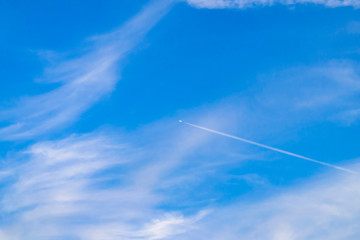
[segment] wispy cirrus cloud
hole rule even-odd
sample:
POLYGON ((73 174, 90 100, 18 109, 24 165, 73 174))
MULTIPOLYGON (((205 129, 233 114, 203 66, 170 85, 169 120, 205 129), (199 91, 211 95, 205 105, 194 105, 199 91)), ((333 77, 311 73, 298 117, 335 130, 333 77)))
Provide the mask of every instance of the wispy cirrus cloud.
MULTIPOLYGON (((227 190, 251 185, 271 189, 272 179, 253 169, 236 172, 230 171, 249 161, 264 160, 264 154, 255 149, 209 134, 179 125, 175 118, 156 122, 130 133, 98 132, 82 135, 74 135, 64 139, 36 143, 14 157, 7 159, 9 166, 2 167, 6 174, 2 177, 7 183, 2 192, 0 213, 3 217, 0 226, 0 235, 4 240, 17 239, 103 239, 107 240, 128 239, 236 239, 241 236, 247 239, 300 239, 319 235, 324 231, 321 227, 332 228, 334 236, 350 236, 343 231, 335 232, 334 225, 346 226, 349 220, 357 223, 358 206, 348 215, 359 194, 356 177, 340 175, 333 181, 333 171, 309 182, 306 186, 274 192, 271 197, 253 204, 239 203, 223 200, 230 196, 218 191, 219 187, 227 190), (307 223, 314 220, 313 225, 307 223)), ((353 77, 343 78, 351 65, 333 64, 322 67, 308 68, 310 83, 306 83, 303 78, 293 78, 302 68, 281 74, 284 78, 277 78, 252 96, 234 101, 234 97, 181 115, 186 119, 220 130, 236 126, 243 134, 255 136, 266 136, 267 132, 257 128, 257 118, 278 120, 277 113, 295 111, 297 118, 308 113, 303 110, 314 111, 325 107, 326 111, 340 98, 346 97, 346 89, 353 89, 358 79, 353 77), (329 102, 317 102, 303 106, 299 103, 311 99, 319 94, 333 94, 333 88, 342 92, 329 102), (286 95, 281 93, 281 87, 290 79, 293 86, 286 95), (311 89, 310 79, 318 79, 324 87, 311 89), (331 68, 340 75, 329 74, 322 78, 331 68)), ((272 130, 276 132, 279 126, 286 127, 295 120, 289 117, 272 126, 272 130)), ((357 235, 357 230, 347 230, 348 234, 357 235)), ((308 122, 317 121, 316 115, 312 117, 308 122)), ((272 165, 277 163, 272 161, 262 163, 272 165)), ((239 193, 232 193, 231 197, 239 197, 239 193)), ((347 91, 351 95, 358 91, 347 91)))
POLYGON ((237 98, 237 97, 227 100, 237 104, 238 109, 231 110, 235 113, 238 113, 241 120, 241 126, 245 126, 252 131, 248 136, 245 128, 242 133, 237 133, 238 136, 266 143, 270 145, 271 141, 275 141, 281 138, 278 134, 276 139, 273 136, 280 133, 287 134, 285 129, 300 130, 304 126, 310 123, 319 126, 325 122, 334 123, 340 126, 356 124, 360 119, 358 114, 360 93, 360 75, 358 71, 359 66, 357 62, 342 60, 334 60, 306 66, 296 66, 275 72, 259 74, 258 80, 251 88, 252 94, 247 95, 237 98))
MULTIPOLYGON (((356 201, 359 197, 358 178, 341 175, 334 180, 333 171, 320 177, 295 190, 285 189, 271 198, 251 204, 243 203, 231 204, 223 198, 239 197, 237 190, 245 185, 264 185, 271 188, 272 181, 261 173, 254 173, 256 168, 230 172, 247 160, 264 160, 262 153, 239 144, 233 145, 226 139, 220 139, 208 134, 178 126, 175 118, 170 121, 163 120, 132 133, 119 133, 116 137, 112 134, 97 132, 79 136, 74 135, 64 139, 37 143, 29 147, 14 158, 6 159, 10 166, 4 167, 2 178, 5 184, 1 193, 0 222, 0 238, 5 240, 60 239, 112 240, 125 239, 239 239, 302 239, 306 238, 347 239, 358 235, 359 211, 356 201)), ((207 106, 209 112, 196 110, 196 114, 186 115, 191 121, 221 130, 226 128, 236 129, 247 136, 264 137, 277 135, 276 141, 281 141, 279 128, 328 120, 330 116, 359 107, 355 101, 350 105, 344 99, 356 99, 359 92, 359 77, 356 64, 337 62, 320 66, 295 68, 267 79, 271 84, 265 86, 260 83, 260 90, 254 95, 225 100, 216 106, 207 106), (265 131, 261 126, 264 122, 269 124, 265 131)), ((23 100, 17 108, 5 112, 15 123, 0 131, 4 139, 15 139, 35 136, 60 127, 72 121, 103 96, 111 92, 117 80, 116 66, 168 9, 170 2, 162 1, 150 5, 141 13, 122 28, 107 35, 95 37, 93 50, 79 59, 63 62, 59 66, 48 70, 47 80, 64 84, 50 93, 23 100)), ((277 164, 272 161, 264 164, 277 164)))
POLYGON ((311 4, 322 5, 328 7, 349 7, 360 8, 360 3, 356 0, 186 0, 191 5, 200 8, 220 9, 229 8, 248 8, 266 6, 272 6, 278 4, 286 5, 307 4, 311 4))
POLYGON ((46 72, 44 81, 53 82, 60 82, 62 86, 44 94, 25 98, 19 100, 15 107, 2 111, 0 117, 1 121, 6 121, 9 125, 0 128, 0 139, 5 140, 9 140, 27 138, 39 135, 62 127, 76 120, 81 114, 107 94, 111 93, 119 79, 118 73, 117 69, 129 52, 141 41, 143 37, 168 11, 173 2, 172 0, 163 0, 159 1, 153 1, 149 4, 139 13, 120 28, 110 33, 92 38, 93 45, 83 56, 73 59, 60 62, 45 71, 46 72))
MULTIPOLYGON (((358 239, 360 232, 359 228, 357 227, 360 223, 360 208, 356 200, 360 197, 359 176, 353 176, 344 174, 336 175, 333 173, 328 173, 323 175, 312 178, 302 185, 294 186, 290 189, 283 189, 281 193, 267 199, 253 202, 254 203, 244 202, 230 205, 213 209, 211 213, 195 224, 194 229, 183 234, 169 239, 254 239, 277 240, 320 239, 346 239, 353 240, 358 239)), ((352 168, 358 169, 358 166, 353 165, 352 168)))
POLYGON ((207 136, 183 129, 179 129, 170 134, 166 130, 174 124, 162 121, 135 132, 111 134, 106 130, 82 135, 73 135, 65 139, 41 142, 31 145, 25 150, 9 157, 1 167, 6 173, 1 180, 7 185, 2 188, 0 213, 4 216, 0 222, 0 235, 4 240, 21 239, 104 239, 108 240, 125 239, 165 239, 189 230, 193 224, 208 214, 207 210, 201 209, 185 214, 175 209, 168 209, 162 205, 171 202, 169 193, 181 187, 183 182, 189 183, 196 175, 173 174, 192 163, 189 158, 195 149, 200 149, 210 140, 207 136), (155 139, 153 133, 158 133, 155 139), (142 145, 137 142, 147 142, 142 145))
MULTIPOLYGON (((43 239, 56 238, 105 239, 162 239, 185 231, 205 214, 201 212, 192 216, 185 217, 181 212, 160 210, 156 207, 164 200, 164 196, 156 192, 164 178, 164 173, 177 166, 175 159, 165 167, 157 170, 146 164, 143 154, 148 153, 149 149, 140 150, 118 138, 103 133, 94 133, 80 136, 72 136, 63 140, 37 143, 17 157, 23 161, 10 164, 9 173, 5 178, 8 183, 2 193, 1 204, 1 213, 5 215, 6 222, 1 222, 0 228, 3 235, 2 239, 43 239), (143 182, 138 178, 147 178, 143 182)), ((180 151, 185 154, 180 148, 171 151, 180 151)), ((159 162, 151 160, 151 165, 159 162)), ((192 143, 197 144, 204 140, 200 140, 192 143)))

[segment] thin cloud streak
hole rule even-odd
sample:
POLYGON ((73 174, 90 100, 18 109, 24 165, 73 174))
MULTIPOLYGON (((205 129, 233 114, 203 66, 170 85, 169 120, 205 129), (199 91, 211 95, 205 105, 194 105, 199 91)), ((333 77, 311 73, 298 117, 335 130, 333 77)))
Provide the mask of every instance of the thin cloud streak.
POLYGON ((91 50, 86 54, 79 58, 65 61, 52 68, 46 70, 45 82, 60 82, 64 84, 60 87, 47 93, 41 95, 25 98, 19 101, 16 107, 11 109, 5 110, 0 113, 0 120, 8 122, 8 125, 0 129, 0 140, 8 140, 25 139, 47 133, 70 124, 74 121, 84 112, 103 97, 112 92, 119 78, 117 70, 122 61, 127 55, 142 39, 145 34, 149 32, 152 28, 169 10, 173 4, 173 0, 163 0, 159 1, 153 1, 149 4, 138 14, 126 23, 120 28, 108 34, 97 36, 92 38, 93 46, 91 50))
POLYGON ((188 4, 198 8, 222 9, 227 8, 237 8, 244 9, 248 8, 259 7, 272 6, 276 4, 288 5, 305 4, 311 4, 322 5, 328 7, 349 7, 360 8, 360 2, 357 0, 187 0, 188 4))

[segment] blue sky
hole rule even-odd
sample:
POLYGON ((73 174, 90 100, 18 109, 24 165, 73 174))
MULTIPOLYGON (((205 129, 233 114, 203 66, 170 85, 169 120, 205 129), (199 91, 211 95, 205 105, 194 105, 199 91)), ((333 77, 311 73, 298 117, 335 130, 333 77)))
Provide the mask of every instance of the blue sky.
POLYGON ((359 239, 360 208, 357 200, 360 194, 358 174, 353 174, 241 142, 178 123, 179 119, 359 172, 360 95, 360 27, 359 2, 354 0, 216 0, 98 1, 0 1, 0 75, 0 164, 0 240, 62 239, 76 240, 163 239, 265 239, 274 240, 321 239, 359 239))

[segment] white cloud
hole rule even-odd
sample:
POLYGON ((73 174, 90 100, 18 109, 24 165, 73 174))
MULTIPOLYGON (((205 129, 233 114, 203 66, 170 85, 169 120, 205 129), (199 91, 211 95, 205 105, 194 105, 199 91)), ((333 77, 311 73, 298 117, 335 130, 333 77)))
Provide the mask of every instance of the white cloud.
POLYGON ((263 138, 268 134, 273 139, 272 135, 290 127, 292 130, 299 129, 310 122, 313 124, 321 124, 325 122, 332 122, 349 125, 357 123, 360 118, 356 110, 360 108, 359 100, 360 94, 360 76, 358 71, 359 67, 359 63, 342 60, 334 60, 326 63, 317 64, 312 66, 299 66, 274 73, 259 75, 259 80, 253 87, 255 94, 244 98, 241 102, 247 102, 252 104, 245 103, 243 109, 248 117, 243 120, 245 125, 252 129, 262 129, 254 132, 254 136, 258 135, 263 138))
POLYGON ((103 225, 94 226, 90 229, 83 230, 81 234, 83 237, 83 239, 92 240, 104 239, 105 240, 129 239, 146 240, 150 240, 167 239, 172 236, 180 234, 189 230, 193 228, 193 225, 207 215, 208 211, 201 211, 197 214, 189 217, 185 217, 181 214, 169 213, 164 214, 161 218, 156 218, 145 224, 142 228, 131 231, 128 229, 124 229, 115 224, 109 225, 103 225))
POLYGON ((164 239, 191 229, 191 226, 205 216, 206 212, 201 211, 186 215, 174 210, 163 210, 159 206, 168 200, 167 190, 173 189, 186 180, 182 178, 181 174, 169 174, 180 169, 186 163, 188 155, 208 141, 207 136, 181 129, 170 134, 159 135, 163 128, 169 128, 163 121, 159 126, 149 126, 137 132, 128 134, 124 133, 117 136, 101 132, 78 136, 74 135, 64 139, 55 141, 40 142, 30 146, 27 150, 7 158, 8 167, 3 167, 5 173, 3 181, 7 183, 1 193, 0 213, 7 222, 0 222, 0 235, 2 240, 19 239, 23 240, 30 239, 101 239, 107 240, 128 239, 164 239), (130 143, 133 138, 140 139, 149 143, 141 146, 130 143), (150 132, 157 131, 158 135, 156 139, 150 132))
POLYGON ((93 45, 89 51, 81 57, 71 60, 66 60, 49 69, 46 70, 46 79, 43 81, 54 82, 61 82, 63 85, 55 90, 36 96, 24 98, 18 102, 16 107, 1 112, 0 119, 9 122, 9 125, 0 129, 0 139, 10 139, 29 138, 64 126, 74 121, 85 111, 91 106, 113 90, 118 79, 117 70, 118 66, 130 51, 140 42, 142 38, 161 18, 169 9, 173 0, 162 0, 160 1, 154 1, 143 9, 140 13, 124 24, 124 26, 106 35, 92 37, 93 45))
MULTIPOLYGON (((222 191, 212 189, 210 184, 232 182, 271 189, 272 180, 248 170, 240 174, 227 172, 228 169, 238 168, 244 160, 260 160, 265 158, 244 145, 178 124, 176 118, 157 122, 131 133, 121 133, 116 136, 103 133, 95 133, 79 136, 75 135, 62 140, 36 143, 18 156, 10 156, 10 166, 3 169, 3 179, 9 182, 2 193, 0 213, 6 221, 0 224, 0 235, 4 240, 17 239, 99 239, 110 240, 125 239, 236 239, 241 236, 246 239, 299 239, 303 236, 313 236, 320 227, 320 223, 330 227, 334 224, 346 225, 349 218, 356 222, 357 206, 348 219, 346 214, 357 198, 357 178, 339 177, 332 181, 333 172, 323 178, 324 183, 311 182, 306 186, 289 190, 270 199, 252 204, 217 205, 210 213, 201 211, 216 204, 222 191), (315 226, 306 223, 315 220, 315 226), (308 218, 314 212, 317 216, 308 218), (164 205, 174 207, 167 209, 164 205)), ((267 134, 254 123, 254 119, 278 118, 274 112, 285 112, 320 92, 326 94, 340 81, 340 90, 346 97, 346 89, 354 89, 357 84, 357 79, 339 76, 354 76, 339 66, 335 79, 321 78, 322 83, 331 82, 327 87, 311 89, 312 85, 303 82, 303 78, 275 78, 271 85, 264 86, 253 96, 237 99, 232 98, 182 114, 185 119, 219 130, 238 129, 242 134, 263 136, 267 134), (293 98, 281 94, 279 86, 283 87, 287 79, 292 79, 291 84, 300 83, 289 90, 293 98), (272 97, 273 103, 267 102, 272 97), (282 102, 287 103, 279 107, 282 102)), ((317 110, 325 105, 320 103, 297 107, 293 112, 308 108, 317 110)), ((331 69, 319 69, 309 71, 309 76, 322 76, 331 69)), ((271 131, 294 121, 292 117, 273 125, 271 131)), ((357 234, 356 230, 349 229, 350 233, 357 234)), ((276 164, 276 162, 264 162, 263 164, 276 164)), ((290 73, 303 72, 299 69, 290 73)), ((285 73, 286 77, 295 75, 285 73)), ((334 236, 342 234, 333 232, 334 236)), ((333 105, 333 100, 327 105, 333 105)))
MULTIPOLYGON (((210 212, 200 210, 218 197, 210 194, 197 199, 192 198, 209 178, 226 179, 230 176, 221 168, 250 158, 242 145, 236 144, 236 150, 218 138, 215 144, 211 142, 211 135, 192 129, 183 129, 175 120, 170 124, 166 121, 162 121, 133 133, 123 134, 116 138, 110 134, 95 133, 79 136, 75 135, 65 139, 34 144, 14 159, 8 159, 11 166, 1 172, 1 178, 8 182, 1 196, 0 213, 3 219, 0 225, 0 239, 7 240, 14 239, 84 239, 88 240, 149 239, 272 239, 359 239, 360 209, 358 202, 360 191, 358 177, 344 175, 334 176, 332 172, 301 187, 285 191, 269 199, 251 204, 239 203, 215 208, 210 212), (178 211, 162 209, 160 205, 174 200, 186 207, 197 208, 187 215, 178 211), (174 124, 185 131, 174 131, 174 124), (140 142, 138 146, 129 142, 140 142)), ((80 59, 63 63, 49 71, 51 81, 61 82, 63 86, 49 93, 22 101, 18 108, 7 111, 17 122, 0 132, 7 139, 33 136, 61 126, 77 117, 91 105, 112 90, 117 79, 114 69, 115 63, 126 55, 167 9, 168 1, 150 6, 119 30, 107 35, 96 37, 94 50, 80 59)), ((336 103, 344 110, 349 108, 342 99, 358 94, 359 88, 358 74, 352 64, 336 64, 330 66, 310 68, 304 83, 304 77, 291 78, 304 72, 302 68, 286 72, 287 80, 277 79, 276 83, 254 97, 243 98, 228 105, 226 100, 215 111, 213 105, 209 114, 196 108, 195 122, 215 129, 236 126, 245 134, 256 135, 266 135, 255 120, 262 121, 272 120, 268 132, 295 122, 287 116, 279 121, 277 113, 301 112, 296 117, 304 118, 303 109, 314 111, 331 107, 336 103), (319 79, 320 87, 313 87, 313 79, 319 79), (231 112, 242 120, 229 120, 231 112), (284 83, 289 83, 290 87, 281 92, 284 83)), ((247 173, 230 177, 254 185, 271 185, 270 181, 259 174, 247 173)), ((239 7, 241 2, 231 1, 213 1, 215 7, 239 7)), ((336 1, 317 1, 328 6, 335 6, 336 1)), ((203 1, 203 7, 207 6, 211 1, 203 1)), ((262 159, 255 154, 250 159, 262 159)), ((200 1, 191 2, 201 7, 200 1)), ((270 1, 262 1, 264 6, 270 1)), ((314 121, 314 117, 306 120, 314 121)))
POLYGON ((200 8, 220 9, 227 8, 246 8, 266 6, 270 6, 278 4, 288 5, 303 4, 312 4, 323 5, 327 7, 345 7, 347 6, 356 8, 360 7, 360 2, 357 0, 186 0, 191 5, 200 8))
POLYGON ((139 222, 137 228, 141 227, 141 223, 148 221, 154 213, 153 206, 160 198, 153 193, 151 188, 137 184, 132 178, 133 173, 129 169, 129 164, 134 164, 131 150, 131 146, 126 146, 108 136, 95 134, 80 136, 75 136, 59 141, 38 143, 29 148, 23 157, 28 156, 29 160, 15 167, 9 168, 13 170, 12 183, 6 189, 1 204, 1 214, 8 214, 8 222, 2 227, 4 232, 16 232, 20 239, 48 239, 53 237, 80 236, 86 232, 78 232, 80 228, 95 229, 104 224, 116 225, 116 229, 122 228, 126 229, 128 234, 133 234, 127 227, 131 221, 139 222), (126 177, 121 174, 126 169, 126 174, 131 177, 126 177), (121 182, 112 187, 112 181, 121 182), (113 170, 112 174, 103 174, 113 170), (14 220, 10 221, 12 215, 14 220))
MULTIPOLYGON (((283 189, 281 193, 274 193, 273 197, 251 203, 243 202, 215 209, 207 216, 195 225, 196 229, 170 239, 205 239, 209 240, 216 239, 253 239, 276 240, 322 239, 330 240, 345 239, 354 240, 359 239, 360 231, 358 227, 360 223, 360 208, 358 201, 360 196, 359 177, 345 174, 335 175, 331 172, 307 181, 307 183, 300 186, 294 186, 290 189, 283 189)), ((358 166, 350 166, 354 168, 358 168, 358 166)))

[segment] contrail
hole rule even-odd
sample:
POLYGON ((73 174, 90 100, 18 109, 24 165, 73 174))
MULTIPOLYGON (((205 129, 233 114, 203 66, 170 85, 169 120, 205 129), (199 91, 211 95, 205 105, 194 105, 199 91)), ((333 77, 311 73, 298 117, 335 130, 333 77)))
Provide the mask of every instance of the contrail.
POLYGON ((317 163, 326 166, 339 170, 350 173, 354 174, 358 174, 357 172, 335 165, 320 161, 303 156, 283 150, 269 146, 249 140, 235 136, 229 134, 214 130, 194 124, 186 122, 179 120, 179 122, 193 127, 207 131, 213 133, 227 137, 244 142, 264 148, 272 150, 281 153, 301 159, 317 163))

